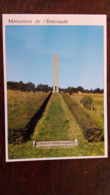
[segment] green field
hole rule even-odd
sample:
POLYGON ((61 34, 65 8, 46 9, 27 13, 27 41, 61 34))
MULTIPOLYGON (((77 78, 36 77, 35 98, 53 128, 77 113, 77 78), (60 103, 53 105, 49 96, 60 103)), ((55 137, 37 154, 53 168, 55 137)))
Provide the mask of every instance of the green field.
POLYGON ((29 92, 25 92, 8 90, 8 139, 9 143, 16 144, 26 141, 30 139, 30 135, 33 133, 36 123, 36 121, 38 117, 36 116, 44 102, 46 101, 49 96, 49 93, 36 92, 36 93, 29 92))
POLYGON ((75 131, 78 132, 80 131, 79 127, 68 108, 61 95, 62 94, 52 94, 52 96, 49 103, 48 102, 47 108, 43 117, 36 127, 35 130, 34 134, 32 138, 37 140, 40 141, 50 141, 69 140, 73 140, 76 138, 75 135, 75 131))
POLYGON ((8 128, 11 129, 17 129, 25 127, 30 120, 40 107, 48 95, 50 93, 35 92, 37 93, 25 92, 18 91, 12 90, 8 90, 7 97, 8 95, 8 128))
MULTIPOLYGON (((52 94, 51 98, 50 99, 42 116, 38 122, 32 135, 29 142, 18 144, 20 145, 9 144, 9 159, 21 159, 32 158, 55 157, 65 157, 72 156, 70 157, 85 156, 100 156, 104 155, 104 142, 89 142, 84 138, 83 129, 82 123, 80 119, 77 120, 78 116, 84 117, 87 116, 85 123, 88 127, 94 126, 103 127, 103 126, 102 122, 100 122, 103 118, 102 119, 100 115, 97 121, 95 114, 96 113, 92 113, 84 108, 79 102, 77 94, 77 95, 70 96, 67 94, 65 94, 66 98, 70 97, 68 102, 64 97, 64 95, 59 93, 60 94, 52 94), (33 140, 42 141, 47 141, 54 140, 52 141, 63 140, 73 140, 77 138, 78 140, 78 146, 76 146, 72 148, 53 148, 49 149, 43 148, 33 148, 32 146, 32 142, 33 140), (77 107, 76 111, 72 112, 72 106, 73 102, 76 102, 77 107), (72 102, 72 103, 69 108, 69 101, 72 102), (90 114, 88 118, 88 113, 90 114)), ((40 101, 42 96, 48 94, 38 93, 40 94, 34 93, 36 94, 27 93, 31 96, 33 96, 33 102, 35 102, 35 98, 36 100, 36 105, 39 105, 39 101, 40 101)), ((100 110, 102 106, 102 115, 103 113, 103 105, 101 101, 103 97, 98 99, 98 97, 95 97, 93 93, 94 102, 94 106, 96 107, 100 104, 100 110)), ((20 93, 24 93, 24 97, 26 94, 26 92, 19 92, 19 96, 20 95, 22 95, 20 93)), ((18 102, 17 95, 16 98, 13 94, 13 99, 17 100, 18 102)), ((13 101, 11 97, 10 97, 8 102, 9 102, 13 101)), ((37 108, 34 103, 34 107, 35 111, 37 108)), ((32 106, 32 102, 31 100, 31 104, 30 108, 32 106)), ((24 108, 22 105, 21 110, 24 108)), ((25 101, 24 99, 24 103, 25 105, 25 101)), ((29 100, 27 104, 30 102, 29 100)))
POLYGON ((103 130, 104 128, 104 98, 103 94, 86 94, 82 93, 82 94, 75 93, 71 95, 71 98, 77 102, 77 104, 78 102, 80 106, 90 115, 92 119, 96 121, 101 127, 103 130), (92 97, 93 101, 93 107, 95 108, 89 111, 86 109, 85 108, 80 102, 80 100, 84 97, 86 96, 88 96, 92 97))

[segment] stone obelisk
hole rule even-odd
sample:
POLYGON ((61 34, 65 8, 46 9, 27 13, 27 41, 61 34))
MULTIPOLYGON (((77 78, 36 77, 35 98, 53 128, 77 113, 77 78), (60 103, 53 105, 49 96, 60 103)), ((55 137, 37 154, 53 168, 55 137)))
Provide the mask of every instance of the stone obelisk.
POLYGON ((59 59, 58 59, 58 55, 56 55, 56 63, 55 63, 55 55, 53 55, 53 93, 59 93, 59 59), (55 64, 57 65, 55 66, 55 64), (55 75, 56 75, 56 78, 55 75), (56 70, 56 72, 55 71, 56 70), (56 74, 55 74, 56 73, 56 74))
POLYGON ((55 55, 53 55, 53 93, 55 93, 55 55))
POLYGON ((59 68, 58 59, 58 55, 56 55, 56 92, 59 93, 59 68))

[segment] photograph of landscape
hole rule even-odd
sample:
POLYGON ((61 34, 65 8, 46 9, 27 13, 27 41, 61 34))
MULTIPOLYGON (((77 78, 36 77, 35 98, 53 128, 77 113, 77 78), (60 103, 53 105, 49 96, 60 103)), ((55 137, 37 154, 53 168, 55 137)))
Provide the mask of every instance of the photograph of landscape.
POLYGON ((105 140, 104 117, 104 28, 100 25, 49 25, 5 25, 6 67, 7 111, 7 143, 8 160, 38 159, 73 158, 90 157, 100 157, 105 156, 105 140))

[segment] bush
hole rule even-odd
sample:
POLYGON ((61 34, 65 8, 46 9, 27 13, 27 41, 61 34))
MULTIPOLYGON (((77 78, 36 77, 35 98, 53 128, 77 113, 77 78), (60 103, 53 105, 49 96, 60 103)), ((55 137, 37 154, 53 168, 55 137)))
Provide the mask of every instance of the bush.
POLYGON ((84 107, 88 109, 89 110, 91 110, 91 104, 93 103, 93 99, 89 96, 82 98, 80 102, 81 103, 85 106, 84 107))
POLYGON ((90 142, 97 142, 104 141, 104 138, 102 133, 102 129, 96 128, 89 128, 91 129, 86 129, 84 132, 84 137, 90 142))
POLYGON ((73 91, 72 87, 68 87, 68 90, 67 88, 69 95, 71 95, 73 91))

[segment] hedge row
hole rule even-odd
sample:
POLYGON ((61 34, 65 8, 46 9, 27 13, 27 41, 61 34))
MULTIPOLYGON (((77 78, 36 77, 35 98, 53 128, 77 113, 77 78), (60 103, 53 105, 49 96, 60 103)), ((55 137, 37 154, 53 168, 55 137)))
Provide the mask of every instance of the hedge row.
POLYGON ((104 139, 102 132, 103 132, 99 125, 94 121, 90 118, 90 116, 83 110, 84 109, 80 107, 76 101, 71 98, 68 94, 61 92, 62 95, 64 99, 72 113, 76 121, 79 125, 79 126, 82 130, 85 138, 90 142, 96 142, 103 141, 104 139))

